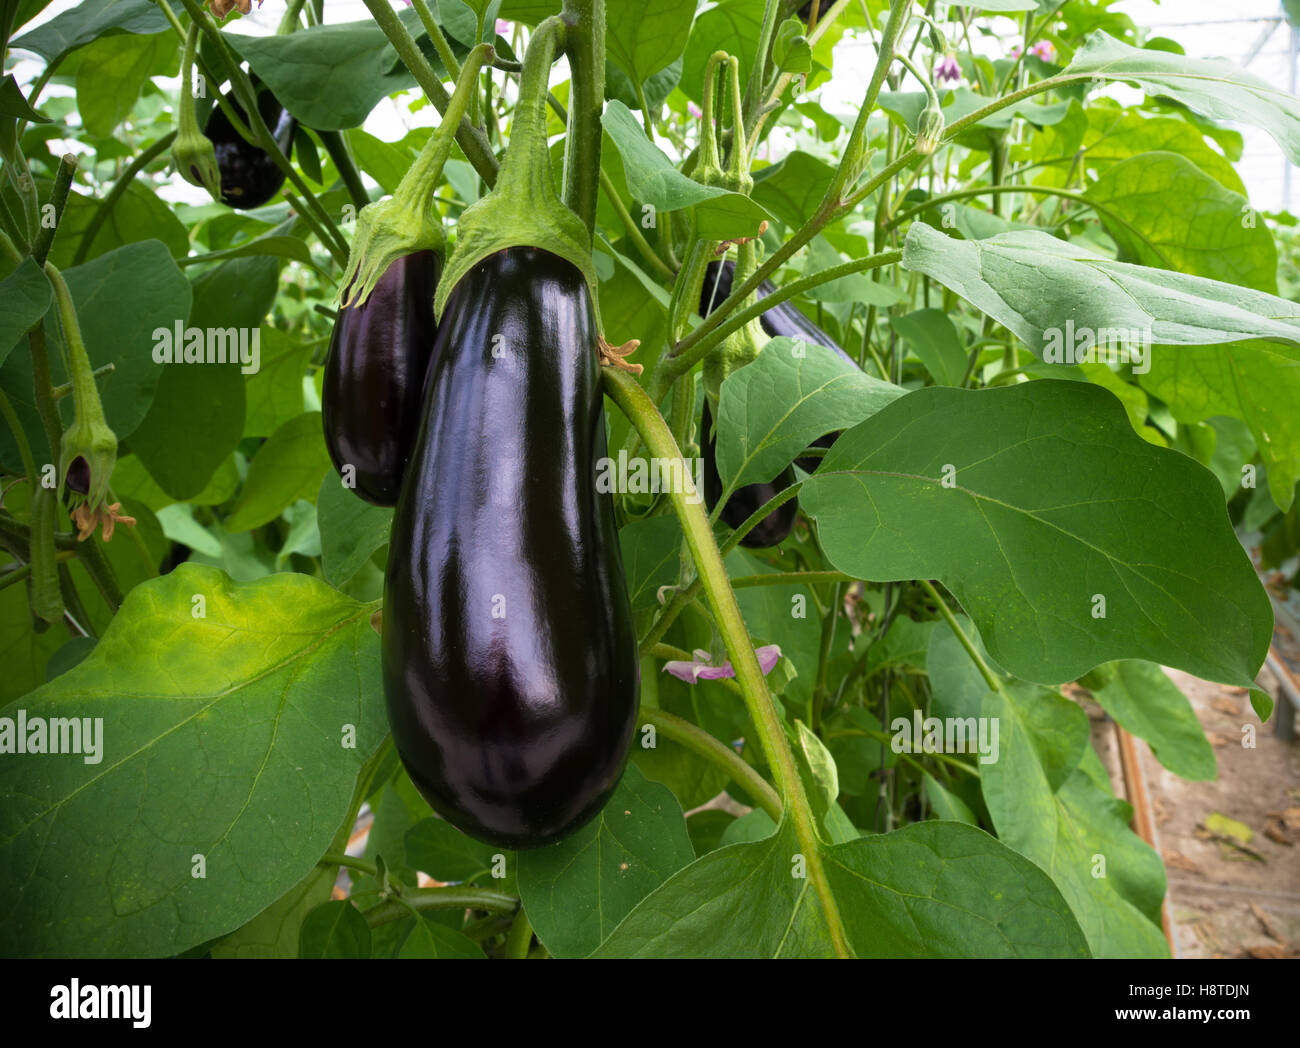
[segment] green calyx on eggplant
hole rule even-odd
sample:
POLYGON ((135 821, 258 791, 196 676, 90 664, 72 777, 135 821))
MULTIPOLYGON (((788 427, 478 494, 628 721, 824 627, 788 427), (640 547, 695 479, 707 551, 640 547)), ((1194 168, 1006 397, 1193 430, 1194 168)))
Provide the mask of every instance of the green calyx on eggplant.
MULTIPOLYGON (((787 300, 761 314, 759 319, 763 331, 771 337, 791 337, 828 348, 857 369, 858 364, 833 338, 787 300)), ((727 260, 722 262, 710 262, 707 267, 700 303, 700 316, 706 316, 731 294, 734 277, 734 262, 727 260)), ((801 456, 794 461, 802 469, 810 473, 817 469, 821 459, 815 456, 801 456)), ((811 446, 829 449, 840 434, 833 432, 817 438, 811 446)), ((763 281, 758 288, 758 295, 765 296, 773 293, 777 288, 769 281, 763 281)))
MULTIPOLYGON (((720 518, 731 528, 736 529, 757 510, 795 481, 793 470, 788 466, 771 482, 745 485, 734 491, 720 513, 720 518)), ((798 500, 793 498, 774 509, 740 540, 740 545, 749 548, 765 548, 777 545, 790 535, 798 512, 798 500)), ((723 486, 716 463, 716 435, 707 395, 704 401, 700 437, 701 451, 704 463, 704 486, 705 502, 711 512, 722 496, 723 486)))
POLYGON ((640 664, 610 495, 596 489, 596 466, 608 452, 596 354, 597 329, 584 275, 566 260, 542 249, 515 246, 476 262, 452 290, 439 324, 421 427, 395 513, 389 552, 382 632, 384 694, 396 748, 415 786, 441 816, 474 838, 511 849, 541 846, 571 833, 602 809, 621 776, 635 728, 640 664))
MULTIPOLYGON (((285 175, 268 152, 244 139, 234 127, 219 105, 213 108, 203 134, 212 142, 220 177, 221 200, 230 207, 244 209, 260 207, 272 200, 285 181, 285 175)), ((276 99, 272 93, 254 78, 253 85, 256 94, 258 111, 277 145, 286 158, 291 157, 296 120, 276 99)), ((247 113, 237 100, 233 90, 223 96, 244 123, 248 123, 247 113)))
POLYGON ((380 506, 396 506, 405 468, 414 446, 421 418, 422 395, 438 329, 433 316, 433 297, 443 262, 439 253, 425 249, 396 259, 385 271, 365 303, 341 307, 335 324, 325 365, 322 392, 322 421, 327 449, 343 480, 367 501, 380 506))

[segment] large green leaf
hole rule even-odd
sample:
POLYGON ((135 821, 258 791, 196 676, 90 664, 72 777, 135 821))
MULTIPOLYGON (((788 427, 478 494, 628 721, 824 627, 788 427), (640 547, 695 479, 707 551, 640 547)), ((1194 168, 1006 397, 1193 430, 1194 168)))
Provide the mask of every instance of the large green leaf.
POLYGON ((1217 764, 1214 752, 1187 698, 1159 666, 1146 661, 1126 660, 1117 664, 1115 673, 1107 685, 1093 692, 1095 698, 1110 715, 1130 733, 1146 740, 1162 765, 1181 777, 1191 780, 1214 780, 1217 774, 1217 764))
POLYGON ((168 22, 152 0, 84 0, 71 9, 66 10, 50 21, 11 41, 11 46, 35 52, 52 64, 67 53, 103 36, 122 33, 137 34, 156 34, 169 30, 168 22))
MULTIPOLYGON (((120 439, 128 439, 144 417, 155 395, 161 369, 151 360, 152 332, 159 327, 170 327, 190 309, 190 288, 164 246, 153 239, 117 249, 64 273, 78 313, 80 327, 92 365, 97 368, 112 364, 113 370, 97 379, 107 421, 120 439)), ((8 395, 23 423, 38 463, 52 460, 35 406, 30 353, 11 353, 0 372, 0 385, 8 395)), ((68 382, 61 344, 53 318, 57 311, 52 307, 45 324, 53 383, 68 382)), ((19 460, 7 425, 0 428, 0 461, 13 462, 19 460)), ((65 425, 72 420, 72 398, 64 397, 59 406, 65 425)))
MULTIPOLYGON (((97 232, 85 258, 92 260, 126 244, 150 240, 162 241, 173 258, 184 258, 189 252, 189 232, 170 206, 161 200, 145 180, 137 178, 129 185, 97 232)), ((101 201, 75 192, 69 196, 49 258, 65 272, 71 265, 88 226, 99 209, 101 201)))
POLYGON ((619 530, 619 539, 623 565, 628 584, 629 598, 634 612, 659 607, 658 593, 661 587, 674 584, 679 577, 682 531, 675 515, 668 513, 628 523, 619 530))
POLYGON ((575 833, 551 846, 519 853, 518 878, 521 900, 538 937, 554 957, 581 957, 593 951, 643 898, 695 858, 680 805, 666 786, 647 780, 634 764, 628 766, 615 792, 599 815, 575 833))
POLYGON ((606 23, 606 46, 609 57, 637 84, 642 83, 652 75, 668 66, 680 56, 686 44, 696 6, 696 0, 644 0, 638 3, 635 17, 625 17, 622 12, 611 11, 606 23))
POLYGON ((1088 331, 1100 338, 1108 332, 1122 342, 1145 338, 1155 343, 1149 371, 1139 377, 1143 386, 1168 402, 1178 421, 1193 422, 1217 415, 1230 415, 1247 421, 1270 469, 1270 489, 1279 506, 1289 507, 1300 468, 1300 417, 1293 409, 1300 371, 1300 305, 1283 298, 1205 278, 1118 262, 1039 232, 1013 232, 977 241, 957 241, 920 222, 910 228, 904 254, 904 267, 932 276, 1012 331, 1040 356, 1051 356, 1053 348, 1068 347, 1071 332, 1088 331))
POLYGON ((859 423, 904 394, 901 388, 868 376, 833 350, 794 338, 778 337, 769 341, 754 361, 731 374, 722 384, 719 402, 717 460, 719 473, 725 485, 770 481, 818 437, 859 423))
POLYGON ((1078 766, 1088 744, 1088 720, 1082 709, 1059 694, 1024 686, 986 694, 982 715, 999 725, 998 760, 980 766, 983 795, 1001 840, 1047 872, 1070 905, 1095 955, 1107 957, 1167 957, 1168 949, 1159 926, 1159 912, 1166 882, 1160 857, 1129 829, 1129 807, 1103 793, 1078 766))
MULTIPOLYGON (((285 36, 255 36, 229 33, 224 37, 272 91, 278 100, 302 123, 317 130, 338 130, 359 127, 380 99, 414 85, 414 80, 399 60, 383 31, 370 19, 358 22, 313 26, 285 36)), ((402 20, 413 33, 420 33, 418 18, 412 8, 401 13, 402 20)))
MULTIPOLYGON (((1224 414, 1246 422, 1267 468, 1268 489, 1277 506, 1290 508, 1300 476, 1300 391, 1300 355, 1289 346, 1271 342, 1249 341, 1226 346, 1182 347, 1175 351, 1161 347, 1153 355, 1151 371, 1139 377, 1140 385, 1167 403, 1178 422, 1193 423, 1224 414)), ((1234 464, 1239 477, 1245 458, 1234 464)))
POLYGON ((5 302, 5 311, 0 317, 0 365, 27 331, 47 313, 52 299, 52 289, 44 272, 29 255, 0 284, 0 301, 5 302))
POLYGON ((86 48, 79 61, 76 74, 77 106, 86 130, 96 136, 111 136, 116 128, 132 111, 143 87, 152 75, 175 74, 178 65, 176 39, 171 29, 152 35, 119 34, 100 38, 86 48))
POLYGON ((317 507, 322 549, 322 565, 325 578, 334 585, 341 586, 350 580, 376 551, 388 543, 393 513, 391 508, 375 506, 363 500, 354 491, 344 487, 339 477, 328 470, 317 494, 317 507))
POLYGON ((320 412, 306 412, 280 426, 263 445, 253 459, 238 498, 225 522, 226 530, 232 533, 251 529, 271 521, 298 499, 315 498, 330 467, 330 460, 324 443, 320 412))
POLYGON ((1157 268, 1188 273, 1277 294, 1277 251, 1266 223, 1253 217, 1247 198, 1223 187, 1189 160, 1173 152, 1146 152, 1110 167, 1086 193, 1120 249, 1121 259, 1157 268))
POLYGON ((747 82, 756 52, 767 0, 721 0, 716 4, 702 11, 693 26, 685 49, 680 87, 687 96, 697 102, 701 102, 705 68, 711 55, 719 49, 737 57, 740 63, 740 82, 744 86, 747 82))
POLYGON ((1038 355, 1068 328, 1147 333, 1159 345, 1210 345, 1259 338, 1300 346, 1300 304, 1261 292, 1204 278, 1115 261, 1041 232, 1016 231, 981 240, 956 240, 919 221, 911 226, 904 249, 903 267, 933 277, 1013 332, 1038 355))
POLYGON ((0 766, 0 881, 7 885, 5 919, 0 925, 0 954, 8 956, 147 956, 175 954, 241 926, 306 878, 347 815, 359 771, 387 733, 378 687, 378 639, 369 624, 370 610, 303 574, 281 574, 239 585, 216 569, 183 563, 173 573, 135 587, 89 658, 4 711, 12 719, 21 706, 28 718, 102 718, 102 761, 90 765, 77 755, 9 754, 0 766), (205 876, 194 876, 201 855, 205 876))
POLYGON ((1202 114, 1223 121, 1252 124, 1265 130, 1275 139, 1292 162, 1300 165, 1300 102, 1280 85, 1276 85, 1220 59, 1198 59, 1168 51, 1134 48, 1101 31, 1095 32, 1065 70, 1065 75, 1083 74, 1101 79, 1135 82, 1150 94, 1169 96, 1202 114))
POLYGON ((757 235, 760 224, 771 217, 763 207, 748 197, 714 186, 706 186, 681 173, 649 139, 629 109, 621 102, 614 100, 608 104, 602 118, 603 126, 622 156, 628 189, 638 205, 649 205, 660 211, 674 211, 695 206, 699 234, 708 240, 757 235))
MULTIPOLYGON (((981 831, 957 823, 929 822, 827 848, 822 859, 853 950, 859 957, 934 957, 1087 956, 1087 946, 1063 898, 1040 869, 981 831)), ((787 821, 767 840, 721 848, 698 859, 641 902, 595 953, 600 957, 826 957, 832 952, 820 901, 802 870, 795 834, 787 821)))
POLYGON ((1118 400, 1094 385, 1044 380, 978 391, 931 387, 912 392, 840 437, 800 494, 829 559, 841 570, 873 581, 940 578, 972 616, 992 656, 1021 678, 1049 683, 1073 680, 1102 661, 1143 657, 1212 679, 1250 687, 1271 635, 1271 605, 1229 523, 1217 479, 1188 456, 1152 446, 1135 435, 1118 400))
POLYGON ((788 155, 778 162, 754 172, 754 186, 752 196, 780 221, 795 229, 803 226, 812 217, 823 198, 835 171, 824 161, 804 152, 798 151, 788 155))

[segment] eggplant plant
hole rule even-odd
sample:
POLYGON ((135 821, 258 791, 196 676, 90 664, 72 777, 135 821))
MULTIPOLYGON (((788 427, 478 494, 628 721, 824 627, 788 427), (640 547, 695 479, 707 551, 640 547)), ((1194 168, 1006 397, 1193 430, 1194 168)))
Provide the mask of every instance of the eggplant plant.
POLYGON ((1215 781, 1216 753, 1166 666, 1249 693, 1241 739, 1267 729, 1275 698, 1256 681, 1273 639, 1273 600, 1300 600, 1300 324, 1294 215, 1251 199, 1241 173, 1242 125, 1270 136, 1289 164, 1300 163, 1300 100, 1228 61, 1193 56, 1099 0, 950 4, 900 0, 653 0, 628 19, 602 0, 365 1, 368 18, 324 25, 314 5, 288 4, 278 32, 230 31, 230 3, 82 1, 50 18, 40 2, 3 6, 0 154, 0 596, 8 671, 0 685, 0 955, 12 957, 1170 957, 1166 869, 1132 796, 1115 790, 1089 730, 1096 707, 1177 777, 1215 781))

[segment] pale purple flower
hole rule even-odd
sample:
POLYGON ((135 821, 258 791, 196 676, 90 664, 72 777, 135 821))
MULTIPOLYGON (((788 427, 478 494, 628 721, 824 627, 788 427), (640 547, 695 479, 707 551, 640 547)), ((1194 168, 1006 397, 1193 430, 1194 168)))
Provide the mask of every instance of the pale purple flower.
POLYGON ((936 65, 934 71, 935 80, 940 83, 949 82, 956 83, 962 79, 962 71, 957 58, 953 55, 945 55, 936 65))
POLYGON ((692 101, 688 101, 688 114, 693 118, 698 120, 703 118, 703 111, 697 104, 692 101))
POLYGON ((504 37, 509 35, 511 31, 511 23, 507 20, 499 18, 495 20, 495 30, 496 34, 504 37))
POLYGON ((1043 40, 1033 45, 1030 50, 1036 56, 1044 62, 1054 62, 1056 57, 1056 51, 1054 45, 1049 41, 1043 40))
POLYGON ((1023 49, 1018 45, 1014 45, 1008 54, 1009 58, 1014 60, 1020 58, 1023 49))
MULTIPOLYGON (((693 652, 694 661, 668 661, 663 670, 692 685, 700 680, 714 680, 724 678, 734 678, 736 674, 730 660, 724 661, 720 667, 712 665, 710 653, 699 648, 693 652)), ((764 676, 769 674, 781 658, 781 648, 777 645, 765 645, 754 650, 764 676)))

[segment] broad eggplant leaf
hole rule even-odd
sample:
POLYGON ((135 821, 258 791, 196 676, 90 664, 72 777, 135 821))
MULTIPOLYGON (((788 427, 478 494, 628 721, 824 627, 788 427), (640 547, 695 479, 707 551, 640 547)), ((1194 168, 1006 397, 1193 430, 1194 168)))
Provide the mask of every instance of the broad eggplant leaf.
POLYGON ((339 587, 354 576, 374 553, 388 543, 393 513, 391 508, 375 506, 363 500, 351 489, 345 488, 339 476, 331 470, 326 473, 317 496, 317 511, 321 537, 323 570, 326 580, 339 587))
POLYGON ((1101 662, 1140 657, 1182 668, 1207 679, 1250 687, 1267 650, 1272 628, 1272 607, 1228 520, 1218 482, 1204 467, 1180 453, 1152 447, 1135 435, 1118 400, 1095 385, 1044 380, 978 391, 931 387, 912 392, 840 437, 799 495, 829 558, 839 570, 873 581, 940 578, 975 622, 993 658, 1019 677, 1046 684, 1073 680, 1101 662))
POLYGON ((687 41, 696 6, 695 0, 644 0, 638 4, 635 17, 627 17, 617 10, 610 12, 606 20, 606 48, 609 56, 636 84, 640 84, 675 61, 682 53, 687 41))
POLYGON ((167 956, 230 932, 250 920, 307 878, 348 814, 359 772, 387 734, 379 688, 378 639, 369 624, 370 610, 304 574, 281 574, 239 585, 214 568, 183 564, 170 574, 134 588, 91 656, 2 712, 10 720, 23 710, 28 723, 91 723, 99 751, 92 764, 78 754, 8 754, 0 766, 0 882, 9 886, 0 933, 0 954, 7 956, 167 956))
POLYGON ((630 765, 606 806, 596 818, 570 836, 554 844, 518 854, 518 880, 521 900, 540 941, 556 957, 582 957, 592 952, 642 899, 695 859, 681 806, 668 788, 645 778, 635 764, 630 765))
POLYGON ((1217 763, 1213 748, 1206 736, 1188 699, 1158 665, 1142 660, 1126 660, 1116 664, 1114 677, 1103 687, 1093 691, 1094 698, 1126 731, 1147 741, 1153 753, 1164 767, 1184 779, 1202 781, 1215 780, 1217 773, 1217 763))
POLYGON ((325 447, 319 412, 307 412, 283 424, 264 443, 252 461, 242 489, 225 523, 226 530, 233 533, 257 527, 273 519, 297 500, 315 498, 323 480, 331 468, 329 456, 325 447))
POLYGON ((661 211, 674 211, 690 207, 695 207, 699 233, 708 240, 757 235, 760 224, 771 217, 761 205, 748 197, 717 187, 704 185, 681 173, 647 137, 631 111, 620 101, 609 102, 602 118, 603 126, 622 156, 628 190, 639 207, 649 206, 661 211))
POLYGON ((724 486, 770 481, 819 436, 858 424, 904 394, 905 390, 867 375, 829 348, 792 338, 774 337, 753 362, 732 373, 722 384, 719 403, 717 463, 724 486))
MULTIPOLYGON (((1079 957, 1089 955, 1083 937, 1063 898, 1040 869, 981 831, 958 823, 928 822, 824 849, 822 861, 852 948, 858 957, 1079 957)), ((788 821, 765 840, 720 848, 693 862, 641 902, 596 951, 595 957, 828 957, 832 951, 822 907, 804 869, 793 830, 788 821)))
POLYGON ((30 328, 48 312, 53 292, 45 273, 29 255, 0 284, 0 299, 6 306, 0 317, 0 365, 4 362, 9 353, 30 328))
POLYGON ((1037 864, 1058 886, 1086 935, 1090 950, 1099 957, 1166 957, 1169 951, 1160 928, 1160 908, 1166 884, 1160 857, 1128 828, 1132 809, 1101 791, 1079 767, 1088 745, 1088 717, 1079 706, 1060 695, 1023 685, 985 694, 982 716, 999 725, 999 752, 996 760, 980 766, 982 792, 1001 841, 1037 864))
POLYGON ((84 0, 73 8, 64 11, 48 22, 11 41, 9 46, 35 52, 52 65, 68 53, 102 37, 117 34, 153 35, 171 30, 164 15, 151 0, 84 0))
POLYGON ((1134 48, 1101 31, 1094 33, 1068 66, 1063 75, 1082 75, 1103 79, 1135 82, 1150 94, 1168 96, 1215 120, 1252 124, 1272 135, 1293 164, 1300 164, 1300 100, 1281 87, 1220 59, 1197 59, 1168 51, 1134 48))

